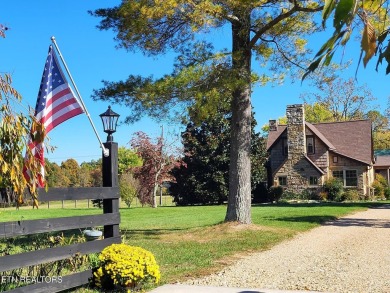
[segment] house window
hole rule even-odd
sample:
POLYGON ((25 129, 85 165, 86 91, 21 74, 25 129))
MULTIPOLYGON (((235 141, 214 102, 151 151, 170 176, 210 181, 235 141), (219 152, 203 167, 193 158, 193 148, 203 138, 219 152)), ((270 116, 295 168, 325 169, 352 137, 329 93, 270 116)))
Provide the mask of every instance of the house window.
POLYGON ((287 138, 283 138, 282 141, 283 155, 287 155, 286 156, 288 155, 288 143, 287 138))
POLYGON ((333 177, 335 178, 339 178, 343 183, 344 187, 347 187, 358 186, 358 180, 357 171, 355 170, 344 170, 340 171, 333 171, 333 177))
POLYGON ((334 178, 338 178, 342 180, 343 182, 343 171, 333 171, 333 176, 334 178))
POLYGON ((338 163, 338 156, 333 156, 333 163, 338 163))
POLYGON ((279 176, 278 179, 279 185, 282 186, 286 186, 287 184, 287 177, 285 176, 279 176))
POLYGON ((315 152, 314 142, 314 138, 313 136, 309 136, 307 137, 306 138, 306 149, 308 154, 314 154, 315 152))
POLYGON ((318 177, 314 176, 310 176, 309 180, 309 184, 312 185, 318 185, 318 177))
POLYGON ((345 186, 357 186, 358 184, 357 171, 355 170, 345 170, 345 186))

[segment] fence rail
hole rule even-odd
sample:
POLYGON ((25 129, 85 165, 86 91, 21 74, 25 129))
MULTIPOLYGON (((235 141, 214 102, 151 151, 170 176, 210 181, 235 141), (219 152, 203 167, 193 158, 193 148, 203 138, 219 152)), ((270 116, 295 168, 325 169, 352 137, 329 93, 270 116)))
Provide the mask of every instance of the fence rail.
POLYGON ((18 236, 30 235, 32 234, 53 232, 67 230, 99 226, 119 224, 120 220, 120 213, 109 213, 109 214, 82 216, 67 217, 45 219, 22 221, 0 222, 0 238, 8 238, 18 236))
POLYGON ((95 199, 119 199, 119 187, 81 187, 79 188, 50 188, 47 193, 44 189, 39 189, 38 194, 39 201, 44 201, 67 200, 95 199))
MULTIPOLYGON (((97 215, 55 218, 22 221, 0 222, 0 238, 5 239, 14 237, 34 234, 47 233, 85 228, 89 227, 104 226, 104 239, 91 241, 69 245, 49 248, 12 255, 8 255, 0 257, 0 273, 29 266, 38 265, 68 258, 76 255, 85 255, 101 251, 105 247, 113 243, 121 243, 119 232, 120 217, 119 210, 119 187, 94 187, 92 188, 51 188, 46 192, 43 188, 38 191, 39 201, 94 199, 103 199, 103 214, 97 215)), ((14 289, 7 292, 57 292, 80 286, 86 284, 92 276, 91 269, 81 272, 61 277, 61 282, 38 283, 14 289)))

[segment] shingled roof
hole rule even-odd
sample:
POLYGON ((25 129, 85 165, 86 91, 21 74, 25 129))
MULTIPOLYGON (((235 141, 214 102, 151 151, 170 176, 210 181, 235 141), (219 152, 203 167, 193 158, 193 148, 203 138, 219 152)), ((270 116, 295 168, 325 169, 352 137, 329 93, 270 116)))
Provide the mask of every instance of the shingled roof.
POLYGON ((375 167, 384 167, 388 168, 390 165, 390 156, 388 155, 384 156, 377 156, 376 158, 375 167))
MULTIPOLYGON (((370 165, 373 160, 373 158, 371 124, 371 120, 357 120, 355 121, 332 122, 328 123, 312 123, 305 122, 306 126, 332 151, 338 154, 364 163, 370 165)), ((287 125, 279 125, 276 131, 270 131, 268 136, 267 145, 267 149, 270 149, 286 129, 287 125)))

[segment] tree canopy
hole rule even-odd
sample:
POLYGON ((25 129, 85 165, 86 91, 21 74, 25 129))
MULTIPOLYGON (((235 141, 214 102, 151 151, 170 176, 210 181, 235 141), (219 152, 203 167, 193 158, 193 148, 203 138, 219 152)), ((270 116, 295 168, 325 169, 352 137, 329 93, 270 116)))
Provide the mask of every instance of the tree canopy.
POLYGON ((313 61, 308 68, 306 73, 303 78, 314 71, 321 66, 328 66, 331 62, 334 55, 339 48, 345 46, 354 36, 359 35, 360 39, 361 53, 359 63, 363 61, 364 68, 372 58, 376 55, 378 58, 376 66, 376 71, 383 61, 387 61, 386 74, 390 73, 390 48, 388 35, 390 31, 389 26, 389 2, 385 0, 364 1, 338 0, 326 0, 322 13, 322 26, 325 27, 330 17, 333 16, 333 34, 321 47, 315 56, 313 61))

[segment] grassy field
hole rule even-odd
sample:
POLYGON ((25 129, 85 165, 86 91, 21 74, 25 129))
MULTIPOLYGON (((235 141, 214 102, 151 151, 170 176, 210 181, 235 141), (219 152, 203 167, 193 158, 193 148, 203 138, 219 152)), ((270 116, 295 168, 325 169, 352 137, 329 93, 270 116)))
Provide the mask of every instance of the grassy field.
MULTIPOLYGON (((120 228, 125 243, 132 245, 140 246, 153 252, 161 268, 162 276, 162 283, 172 282, 211 273, 233 262, 239 257, 251 252, 268 249, 274 245, 299 233, 315 227, 324 222, 380 203, 323 203, 319 204, 296 204, 260 205, 252 207, 252 225, 238 225, 234 223, 223 223, 227 206, 166 207, 152 208, 120 208, 121 222, 120 228)), ((101 210, 94 208, 53 208, 47 209, 42 208, 38 210, 26 209, 0 209, 1 221, 23 220, 42 218, 92 214, 101 213, 101 210)))

